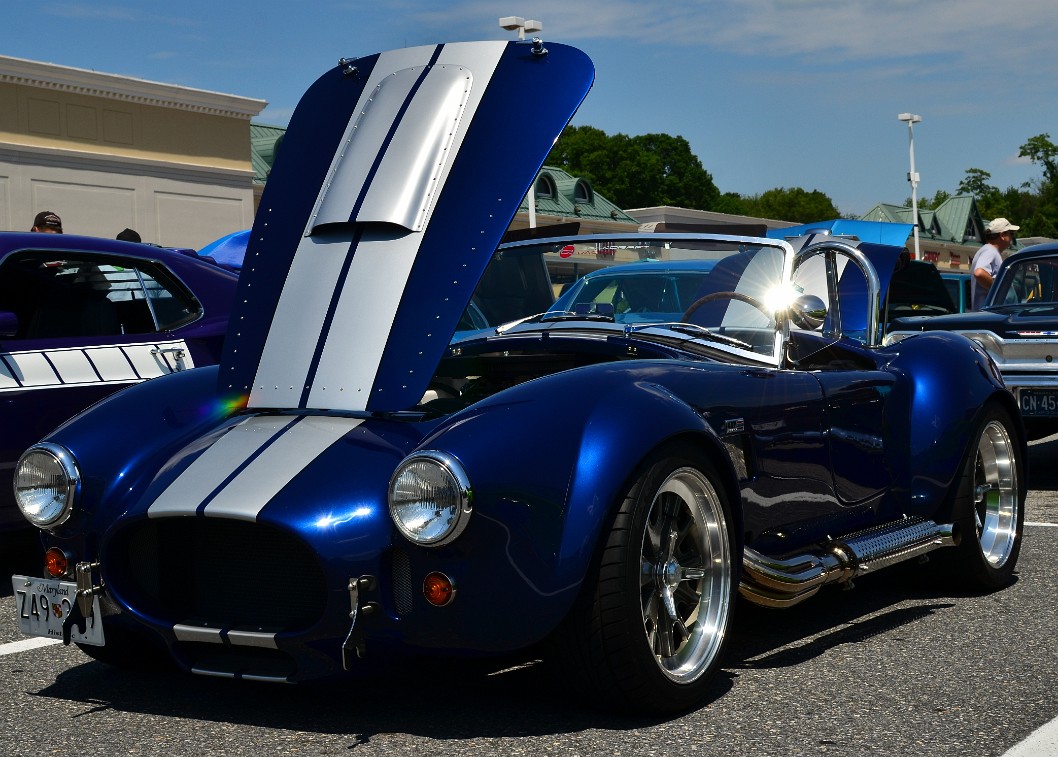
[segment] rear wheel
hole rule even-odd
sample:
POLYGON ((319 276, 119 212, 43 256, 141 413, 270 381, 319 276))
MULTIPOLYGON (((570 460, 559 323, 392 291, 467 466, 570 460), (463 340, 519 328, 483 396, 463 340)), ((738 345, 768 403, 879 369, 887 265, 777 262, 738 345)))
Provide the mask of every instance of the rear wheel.
POLYGON ((951 556, 957 581, 968 588, 989 590, 1003 587, 1010 582, 1019 556, 1024 520, 1024 505, 1021 485, 1023 469, 1015 424, 1009 414, 997 405, 987 408, 978 427, 975 445, 968 456, 962 484, 965 488, 961 493, 971 501, 972 512, 963 521, 962 541, 951 556))
POLYGON ((732 616, 737 585, 736 561, 730 504, 713 468, 685 453, 668 455, 648 465, 624 497, 602 551, 596 576, 584 595, 570 627, 572 647, 579 652, 581 667, 595 694, 609 704, 632 710, 663 712, 686 709, 704 697, 722 657, 732 616))

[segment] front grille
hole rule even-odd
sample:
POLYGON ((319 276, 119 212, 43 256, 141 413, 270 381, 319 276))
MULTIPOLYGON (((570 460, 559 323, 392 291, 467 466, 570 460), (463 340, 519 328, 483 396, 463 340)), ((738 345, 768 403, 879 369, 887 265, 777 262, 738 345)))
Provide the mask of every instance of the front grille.
POLYGON ((393 593, 394 605, 398 615, 406 615, 413 610, 413 594, 411 574, 410 558, 404 550, 397 549, 392 554, 393 593))
POLYGON ((160 620, 176 623, 195 621, 214 628, 259 627, 274 630, 290 630, 308 627, 322 618, 326 600, 325 578, 312 550, 303 541, 284 530, 264 524, 199 517, 139 521, 111 539, 103 559, 110 587, 132 607, 160 620))

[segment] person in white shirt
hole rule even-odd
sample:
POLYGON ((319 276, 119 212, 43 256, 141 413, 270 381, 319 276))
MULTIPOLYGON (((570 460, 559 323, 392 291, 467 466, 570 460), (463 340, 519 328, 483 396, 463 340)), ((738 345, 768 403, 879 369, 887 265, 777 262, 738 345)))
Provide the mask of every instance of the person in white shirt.
POLYGON ((1021 227, 1012 224, 1005 218, 1000 217, 988 222, 985 231, 986 243, 975 253, 971 265, 973 280, 971 296, 971 309, 978 310, 983 306, 1002 261, 1002 253, 1016 242, 1016 233, 1021 227))

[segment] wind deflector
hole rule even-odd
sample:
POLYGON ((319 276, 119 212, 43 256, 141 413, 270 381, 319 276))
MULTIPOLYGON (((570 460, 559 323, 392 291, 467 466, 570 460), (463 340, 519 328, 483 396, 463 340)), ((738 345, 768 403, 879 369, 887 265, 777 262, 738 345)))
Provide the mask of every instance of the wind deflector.
POLYGON ((548 152, 592 84, 594 73, 590 60, 573 47, 525 42, 477 42, 402 49, 343 63, 320 78, 306 93, 290 121, 252 228, 221 365, 219 390, 249 394, 248 407, 383 412, 412 408, 422 396, 488 262, 548 152))

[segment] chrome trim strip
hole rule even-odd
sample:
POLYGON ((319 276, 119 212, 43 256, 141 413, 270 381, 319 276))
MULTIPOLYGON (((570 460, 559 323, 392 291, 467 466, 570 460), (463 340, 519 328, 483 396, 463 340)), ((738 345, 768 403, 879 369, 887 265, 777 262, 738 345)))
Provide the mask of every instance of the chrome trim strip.
POLYGON ((227 638, 232 645, 245 647, 278 649, 275 633, 258 632, 231 630, 227 632, 227 638))
POLYGON ((177 640, 183 642, 195 642, 225 645, 225 638, 232 646, 278 649, 275 633, 240 630, 231 630, 225 631, 219 628, 196 626, 178 623, 173 626, 173 631, 177 640))
POLYGON ((175 624, 173 627, 173 632, 177 640, 183 642, 197 642, 219 644, 223 644, 223 640, 220 629, 187 625, 185 624, 175 624))

